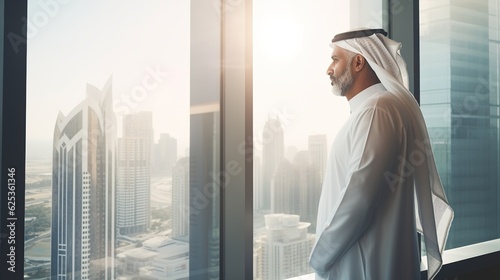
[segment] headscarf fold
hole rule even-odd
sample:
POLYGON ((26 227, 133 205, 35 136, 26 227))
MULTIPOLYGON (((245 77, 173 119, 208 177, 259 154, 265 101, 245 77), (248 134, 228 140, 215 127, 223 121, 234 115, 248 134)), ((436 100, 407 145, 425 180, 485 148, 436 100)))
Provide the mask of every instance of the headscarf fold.
POLYGON ((442 255, 446 242, 454 213, 448 202, 437 171, 426 125, 418 103, 409 90, 406 64, 400 53, 401 43, 392 40, 378 32, 368 36, 347 39, 333 42, 331 46, 335 45, 355 53, 361 54, 367 61, 387 90, 397 97, 411 114, 413 132, 415 136, 415 141, 412 145, 412 153, 423 158, 414 164, 413 180, 414 179, 417 230, 423 235, 427 256, 428 279, 433 279, 442 267, 442 255))

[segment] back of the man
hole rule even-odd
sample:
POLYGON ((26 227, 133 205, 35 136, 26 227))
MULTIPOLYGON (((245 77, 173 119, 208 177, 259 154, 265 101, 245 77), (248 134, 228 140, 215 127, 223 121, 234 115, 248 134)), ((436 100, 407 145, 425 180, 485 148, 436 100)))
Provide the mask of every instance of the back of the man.
POLYGON ((366 149, 370 149, 371 142, 386 142, 381 144, 375 144, 377 150, 373 151, 373 157, 390 156, 393 162, 388 164, 385 171, 378 173, 384 178, 376 178, 380 183, 379 192, 380 199, 373 211, 373 218, 366 231, 359 240, 359 249, 365 256, 366 273, 364 278, 344 278, 348 279, 408 279, 420 279, 419 263, 420 265, 417 231, 415 222, 414 187, 410 157, 415 147, 411 140, 413 139, 410 114, 393 94, 388 92, 381 92, 366 101, 360 110, 361 117, 371 117, 368 139, 366 143, 366 149), (363 110, 376 111, 370 116, 363 114, 363 110))

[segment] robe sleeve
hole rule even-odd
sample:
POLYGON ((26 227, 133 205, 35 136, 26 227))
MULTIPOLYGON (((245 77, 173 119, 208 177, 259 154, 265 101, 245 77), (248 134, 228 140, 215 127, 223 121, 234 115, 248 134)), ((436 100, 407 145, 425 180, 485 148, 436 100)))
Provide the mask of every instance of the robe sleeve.
POLYGON ((367 108, 358 114, 349 130, 348 139, 344 139, 349 147, 350 153, 345 193, 330 223, 320 235, 313 249, 310 259, 310 265, 320 276, 324 276, 327 272, 351 247, 354 243, 360 239, 370 225, 373 215, 380 201, 383 194, 387 194, 389 186, 385 181, 384 172, 391 169, 395 159, 399 141, 394 124, 394 120, 385 108, 367 108))

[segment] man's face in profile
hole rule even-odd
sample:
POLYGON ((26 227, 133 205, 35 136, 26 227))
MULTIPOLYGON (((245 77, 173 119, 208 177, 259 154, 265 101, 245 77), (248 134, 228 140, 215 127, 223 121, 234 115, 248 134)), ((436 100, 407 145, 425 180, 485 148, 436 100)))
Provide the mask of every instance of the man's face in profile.
POLYGON ((334 46, 331 58, 333 60, 327 70, 327 73, 330 77, 332 88, 332 93, 337 96, 345 96, 346 92, 351 88, 353 82, 353 78, 351 73, 351 69, 352 57, 349 57, 347 51, 339 47, 334 46))

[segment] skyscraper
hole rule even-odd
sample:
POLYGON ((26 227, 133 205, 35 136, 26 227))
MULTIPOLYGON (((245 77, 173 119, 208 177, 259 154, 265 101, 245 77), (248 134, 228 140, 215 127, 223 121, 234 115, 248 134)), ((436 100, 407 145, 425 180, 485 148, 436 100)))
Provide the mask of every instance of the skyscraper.
POLYGON ((189 235, 189 165, 189 157, 184 157, 178 161, 173 169, 172 178, 172 237, 187 236, 189 235))
POLYGON ((155 144, 154 161, 154 173, 158 175, 165 175, 169 176, 172 174, 172 170, 177 161, 177 157, 178 153, 177 148, 177 139, 173 138, 168 134, 161 133, 159 141, 155 144))
POLYGON ((276 213, 299 214, 299 192, 297 179, 297 175, 291 163, 287 159, 283 158, 280 162, 271 181, 271 213, 276 213))
POLYGON ((271 213, 283 213, 299 215, 303 221, 313 224, 313 230, 315 230, 317 211, 321 190, 321 178, 317 166, 312 163, 311 157, 309 151, 299 151, 295 156, 292 163, 285 159, 282 160, 276 171, 272 180, 271 209, 271 213))
POLYGON ((447 247, 451 248, 493 239, 500 237, 499 193, 500 189, 499 178, 499 77, 499 0, 481 1, 420 1, 421 23, 421 107, 427 123, 439 173, 449 201, 455 212, 455 218, 450 231, 447 247))
POLYGON ((263 202, 262 185, 262 169, 261 158, 256 156, 254 156, 253 167, 253 206, 254 210, 259 208, 259 202, 263 202))
POLYGON ((114 218, 115 204, 115 157, 116 121, 112 106, 112 90, 110 78, 101 90, 87 84, 87 97, 66 116, 59 112, 54 129, 53 150, 51 250, 51 279, 114 279, 114 264, 115 222, 114 218))
POLYGON ((269 118, 264 127, 262 138, 263 143, 262 166, 262 201, 257 203, 258 206, 258 210, 269 210, 271 207, 271 182, 275 172, 279 164, 284 157, 284 138, 283 129, 280 120, 269 118))
POLYGON ((319 135, 310 135, 308 141, 308 148, 311 158, 312 163, 318 171, 322 182, 326 167, 328 153, 327 155, 327 142, 326 135, 321 134, 319 135))
POLYGON ((323 179, 319 172, 318 167, 312 160, 311 151, 299 151, 295 157, 293 163, 297 187, 297 199, 296 199, 299 209, 298 215, 300 215, 302 221, 310 223, 312 225, 309 229, 315 232, 316 228, 317 210, 321 193, 322 181, 323 179))
POLYGON ((146 232, 150 225, 151 159, 151 150, 153 141, 152 112, 141 112, 135 114, 125 115, 123 119, 123 137, 118 139, 117 164, 117 181, 116 185, 117 203, 116 215, 117 227, 119 234, 128 235, 146 232))

